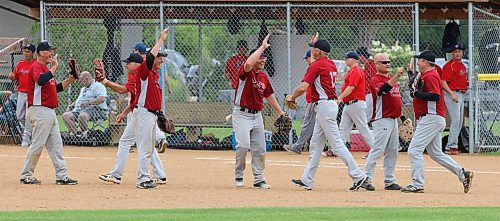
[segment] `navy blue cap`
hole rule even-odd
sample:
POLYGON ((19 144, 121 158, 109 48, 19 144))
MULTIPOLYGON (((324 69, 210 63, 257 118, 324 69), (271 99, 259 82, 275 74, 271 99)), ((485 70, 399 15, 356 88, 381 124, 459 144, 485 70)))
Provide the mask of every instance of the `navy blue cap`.
POLYGON ((134 48, 135 51, 136 49, 139 53, 144 54, 147 52, 147 48, 145 44, 141 42, 139 43, 137 43, 134 48))
POLYGON ((311 52, 309 49, 306 53, 304 58, 302 59, 306 59, 311 57, 311 52))
POLYGON ((32 44, 28 44, 23 47, 21 48, 26 49, 27 49, 33 52, 37 51, 36 50, 36 47, 32 44))
POLYGON ((426 51, 422 51, 419 55, 415 55, 414 58, 423 59, 434 63, 436 58, 436 55, 430 51, 428 50, 424 50, 426 51))
POLYGON ((357 53, 354 51, 350 51, 346 53, 344 57, 347 58, 351 58, 357 60, 361 59, 360 58, 358 54, 359 53, 357 53))
POLYGON ((330 44, 324 39, 319 39, 314 43, 309 43, 309 46, 312 47, 319 49, 324 52, 329 53, 331 49, 331 48, 330 44))
POLYGON ((142 63, 143 61, 143 60, 142 56, 136 53, 130 53, 129 57, 123 60, 122 61, 128 64, 129 63, 133 62, 136 63, 142 63))
POLYGON ((53 47, 48 41, 43 41, 39 44, 38 45, 36 50, 38 54, 41 51, 53 50, 57 49, 57 47, 53 47))

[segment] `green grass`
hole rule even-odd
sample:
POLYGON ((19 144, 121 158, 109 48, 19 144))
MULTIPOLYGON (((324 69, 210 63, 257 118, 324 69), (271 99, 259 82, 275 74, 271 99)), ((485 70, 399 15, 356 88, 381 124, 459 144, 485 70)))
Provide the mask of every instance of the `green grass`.
POLYGON ((500 220, 500 207, 485 207, 437 208, 361 208, 339 207, 323 207, 319 208, 236 208, 214 209, 174 209, 152 210, 108 210, 86 211, 31 211, 9 212, 0 212, 0 220, 146 220, 150 221, 155 220, 215 220, 219 221, 230 220, 246 221, 269 220, 277 221, 282 220, 286 221, 293 220, 365 220, 378 221, 403 220, 407 221, 416 220, 427 220, 431 221, 438 220, 451 220, 455 221, 464 220, 500 220))

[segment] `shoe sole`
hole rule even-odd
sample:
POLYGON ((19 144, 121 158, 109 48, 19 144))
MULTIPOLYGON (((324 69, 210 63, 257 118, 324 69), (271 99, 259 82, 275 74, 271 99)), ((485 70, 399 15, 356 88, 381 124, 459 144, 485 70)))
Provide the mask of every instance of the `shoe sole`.
POLYGON ((289 152, 297 154, 301 154, 301 152, 297 151, 292 150, 294 149, 288 148, 283 146, 284 149, 289 152))
POLYGON ((403 191, 403 190, 400 192, 407 193, 424 193, 424 190, 410 191, 403 191))
POLYGON ((141 189, 155 189, 159 186, 151 187, 145 187, 138 185, 136 185, 136 188, 141 189))
POLYGON ((264 188, 259 186, 257 187, 255 186, 252 188, 257 189, 271 189, 271 187, 270 186, 266 188, 264 188))
POLYGON ((469 184, 467 188, 464 188, 464 193, 468 193, 470 190, 471 185, 472 187, 472 182, 474 175, 475 174, 471 171, 470 170, 470 175, 469 184))
POLYGON ((33 183, 20 182, 21 184, 28 185, 41 185, 41 182, 33 183))
POLYGON ((76 185, 79 183, 56 183, 56 185, 76 185))
POLYGON ((311 189, 313 188, 304 185, 298 184, 292 181, 292 185, 293 183, 294 185, 309 191, 313 190, 311 189))
POLYGON ((368 176, 366 176, 360 181, 357 182, 361 183, 357 186, 353 186, 355 187, 351 190, 354 191, 358 191, 359 189, 359 187, 360 189, 362 185, 368 178, 368 176))
POLYGON ((104 181, 109 182, 116 184, 120 184, 121 182, 121 181, 110 179, 109 179, 99 176, 99 180, 100 179, 104 181))

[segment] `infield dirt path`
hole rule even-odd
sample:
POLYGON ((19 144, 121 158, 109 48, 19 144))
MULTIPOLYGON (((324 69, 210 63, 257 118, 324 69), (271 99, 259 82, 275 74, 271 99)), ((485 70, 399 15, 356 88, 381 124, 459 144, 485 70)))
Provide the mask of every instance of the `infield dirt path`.
MULTIPOLYGON (((373 192, 362 190, 353 193, 347 190, 352 184, 342 163, 339 158, 322 158, 313 191, 306 191, 291 184, 290 178, 300 178, 308 158, 307 152, 300 155, 284 152, 272 152, 267 155, 266 179, 273 189, 267 190, 259 190, 251 188, 252 180, 251 165, 247 166, 245 178, 245 188, 240 189, 234 188, 234 153, 230 151, 214 151, 168 150, 161 155, 168 177, 168 184, 153 190, 142 190, 135 187, 137 160, 137 153, 130 154, 125 170, 122 185, 117 185, 99 180, 97 176, 111 170, 115 159, 116 147, 85 147, 65 146, 64 151, 70 176, 80 182, 78 186, 56 186, 53 167, 45 149, 38 165, 34 176, 43 181, 42 185, 20 185, 19 174, 22 168, 26 149, 15 146, 0 145, 0 209, 5 210, 51 210, 118 209, 181 208, 268 207, 274 206, 291 207, 345 206, 366 207, 446 206, 500 206, 500 156, 471 155, 465 154, 453 157, 463 166, 476 172, 470 194, 464 194, 462 186, 455 175, 441 167, 425 156, 426 178, 425 194, 405 194, 398 191, 383 191, 383 170, 377 167, 374 183, 377 190, 373 192)), ((402 185, 410 183, 410 175, 408 157, 406 153, 400 153, 396 170, 397 182, 402 185)), ((355 160, 362 167, 365 161, 362 157, 364 153, 354 153, 355 160)), ((248 154, 247 163, 251 162, 248 154)))

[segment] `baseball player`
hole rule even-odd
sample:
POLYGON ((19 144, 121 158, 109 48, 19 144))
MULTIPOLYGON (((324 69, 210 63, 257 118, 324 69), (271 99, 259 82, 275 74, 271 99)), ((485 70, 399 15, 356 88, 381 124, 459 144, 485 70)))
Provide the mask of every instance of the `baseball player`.
POLYGON ((342 114, 340 125, 340 133, 343 141, 346 142, 350 136, 351 129, 354 123, 365 141, 371 149, 373 146, 373 136, 371 131, 369 130, 366 117, 366 112, 367 104, 365 100, 366 95, 365 88, 365 76, 359 65, 359 56, 355 51, 351 51, 345 54, 345 63, 350 69, 346 75, 342 88, 342 92, 337 100, 337 104, 344 103, 345 105, 342 114))
MULTIPOLYGON (((134 135, 135 121, 131 119, 134 117, 133 113, 129 113, 133 110, 135 104, 133 103, 135 96, 135 77, 130 79, 125 85, 121 85, 106 79, 102 72, 96 74, 103 77, 96 76, 96 80, 100 81, 105 86, 119 93, 130 93, 130 103, 116 118, 116 122, 122 122, 124 118, 127 118, 127 125, 119 141, 118 150, 115 163, 113 170, 106 174, 99 175, 100 179, 108 182, 112 182, 120 185, 123 171, 128 155, 130 149, 135 142, 135 133, 134 135)), ((151 164, 153 167, 153 172, 156 178, 152 179, 156 184, 164 185, 168 181, 160 158, 157 150, 153 149, 151 164)), ((132 52, 127 59, 122 61, 126 63, 126 67, 129 75, 135 75, 135 70, 143 61, 142 57, 138 54, 132 52)), ((160 142, 162 146, 166 146, 165 134, 156 127, 156 140, 160 142)))
POLYGON ((389 75, 390 69, 390 60, 388 54, 384 53, 378 53, 374 57, 377 73, 371 77, 370 91, 369 95, 373 97, 373 109, 372 120, 374 143, 368 155, 364 168, 366 174, 370 183, 364 188, 370 191, 376 190, 371 183, 374 176, 374 171, 378 160, 383 153, 384 158, 385 190, 400 190, 401 186, 395 183, 394 171, 398 153, 399 143, 399 136, 397 119, 401 116, 402 110, 402 102, 397 81, 401 76, 403 72, 403 68, 398 68, 393 78, 389 75))
POLYGON ((237 49, 236 47, 237 54, 228 59, 225 69, 225 76, 226 80, 228 80, 230 85, 232 89, 236 89, 237 88, 238 78, 238 71, 243 64, 244 64, 248 57, 247 58, 248 46, 247 41, 243 40, 241 40, 237 42, 237 49))
POLYGON ((461 61, 464 49, 461 45, 455 45, 455 49, 452 53, 452 59, 443 67, 442 78, 442 82, 443 90, 447 93, 444 93, 444 99, 446 107, 450 116, 450 127, 447 146, 446 144, 445 150, 452 155, 456 155, 459 153, 458 148, 458 138, 463 123, 464 107, 464 96, 467 90, 468 82, 468 73, 466 67, 461 61))
POLYGON ((32 65, 29 72, 27 92, 28 102, 28 107, 27 116, 33 126, 32 142, 28 149, 25 160, 23 169, 21 173, 20 180, 21 184, 41 184, 41 182, 33 176, 34 171, 42 152, 45 145, 55 168, 57 185, 76 185, 79 181, 69 178, 62 150, 62 140, 54 108, 58 107, 58 102, 57 93, 62 91, 76 80, 72 75, 61 83, 56 83, 54 76, 58 67, 57 55, 54 55, 54 48, 48 41, 42 41, 37 47, 38 58, 32 65), (50 63, 51 65, 50 69, 46 66, 50 63))
POLYGON ((27 147, 31 142, 31 137, 32 129, 30 121, 26 120, 27 102, 28 80, 28 74, 32 64, 35 62, 34 55, 35 50, 35 46, 31 44, 27 44, 23 49, 24 60, 18 62, 14 71, 8 74, 9 78, 14 81, 18 81, 18 88, 16 112, 16 115, 19 122, 24 128, 21 145, 23 147, 27 147))
POLYGON ((369 126, 372 118, 373 106, 373 102, 370 87, 371 89, 371 77, 378 72, 374 60, 370 59, 371 55, 366 47, 361 47, 356 50, 356 52, 360 58, 360 62, 364 64, 364 68, 363 70, 365 78, 365 80, 366 86, 365 84, 366 91, 365 89, 367 107, 366 112, 368 122, 369 126))
POLYGON ((160 37, 156 43, 146 56, 146 60, 137 67, 135 76, 136 82, 135 86, 136 94, 134 103, 137 107, 133 110, 134 116, 132 120, 136 126, 134 127, 136 141, 138 152, 138 174, 136 187, 142 189, 156 188, 157 184, 150 178, 149 170, 156 132, 157 116, 161 114, 162 102, 162 93, 160 85, 158 71, 163 62, 163 58, 168 54, 161 53, 160 49, 167 35, 168 28, 162 31, 160 37))
MULTIPOLYGON (((311 137, 313 133, 315 122, 315 118, 316 114, 313 108, 311 93, 311 87, 308 87, 306 92, 306 105, 305 114, 302 122, 300 135, 297 141, 291 145, 283 145, 283 148, 288 151, 300 154, 305 144, 311 137)), ((312 61, 311 58, 311 52, 312 51, 308 50, 304 58, 302 58, 306 60, 308 66, 310 66, 312 61)))
POLYGON ((263 54, 264 50, 270 46, 268 42, 269 34, 264 39, 260 47, 251 51, 248 58, 238 71, 238 80, 235 93, 234 106, 232 114, 232 123, 236 141, 235 160, 235 187, 244 187, 243 177, 246 165, 246 156, 249 149, 251 151, 252 159, 251 163, 254 177, 253 187, 260 189, 270 189, 271 187, 266 181, 264 177, 266 148, 265 147, 265 140, 263 120, 261 113, 264 98, 266 98, 271 107, 280 115, 286 115, 280 107, 274 95, 273 89, 266 74, 262 71, 267 58, 265 54, 263 54))
POLYGON ((413 105, 415 116, 418 122, 408 150, 408 154, 410 159, 412 183, 401 189, 402 192, 415 193, 424 193, 424 173, 423 152, 425 148, 430 157, 435 161, 456 175, 463 184, 464 192, 468 192, 472 184, 473 172, 464 169, 454 160, 448 155, 442 152, 441 143, 441 134, 445 127, 445 113, 444 100, 441 81, 438 72, 434 69, 435 55, 431 52, 426 50, 414 57, 419 59, 417 63, 420 73, 420 80, 417 75, 412 85, 416 85, 420 81, 421 88, 414 86, 410 87, 410 94, 413 98, 413 105))
POLYGON ((313 187, 315 174, 319 164, 323 148, 326 141, 334 148, 333 151, 345 164, 348 168, 348 172, 353 181, 353 190, 358 190, 365 182, 367 177, 358 167, 355 161, 342 140, 338 130, 338 126, 336 120, 338 107, 335 101, 337 97, 335 91, 335 78, 337 73, 337 69, 333 61, 327 58, 330 51, 330 45, 325 39, 319 39, 310 43, 312 56, 315 60, 309 67, 303 78, 302 82, 295 90, 293 94, 286 97, 286 100, 293 102, 306 91, 308 87, 311 87, 311 93, 313 108, 316 113, 316 121, 311 141, 309 152, 309 161, 304 170, 304 173, 300 179, 292 179, 292 183, 307 190, 312 190, 313 187))

